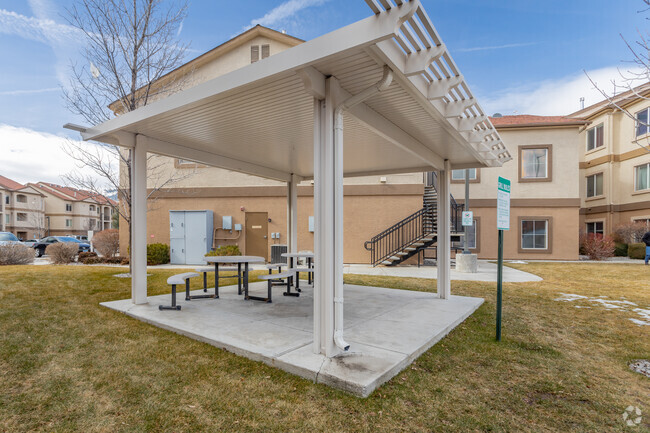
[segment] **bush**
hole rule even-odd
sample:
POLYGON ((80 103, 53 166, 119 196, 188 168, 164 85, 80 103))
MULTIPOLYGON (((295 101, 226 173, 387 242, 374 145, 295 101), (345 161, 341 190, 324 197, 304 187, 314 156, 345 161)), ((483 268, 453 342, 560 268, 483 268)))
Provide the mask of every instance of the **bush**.
POLYGON ((78 259, 80 262, 83 258, 84 259, 92 257, 98 257, 97 253, 88 251, 89 252, 80 252, 78 255, 78 259))
POLYGON ((22 244, 14 243, 4 245, 0 245, 0 265, 24 265, 33 263, 35 255, 35 250, 22 244))
POLYGON ((59 242, 46 246, 45 254, 49 256, 52 262, 56 264, 66 264, 74 262, 76 257, 79 252, 79 247, 77 243, 71 242, 59 242))
POLYGON ((617 257, 627 257, 628 251, 628 244, 619 242, 615 242, 615 248, 614 255, 617 257))
POLYGON ((628 257, 632 259, 643 259, 645 258, 645 254, 646 246, 644 243, 633 243, 628 245, 628 257))
POLYGON ((239 249, 237 245, 225 245, 227 246, 222 246, 206 254, 205 256, 232 256, 241 255, 241 251, 239 249))
POLYGON ((581 247, 585 254, 592 260, 602 260, 613 256, 615 248, 614 242, 611 237, 594 234, 588 234, 584 239, 581 247))
POLYGON ((119 251, 119 231, 115 229, 108 229, 100 232, 94 235, 92 239, 92 243, 94 247, 102 256, 107 257, 114 257, 119 251))
POLYGON ((83 258, 79 257, 78 260, 80 262, 87 265, 94 264, 98 264, 103 263, 103 258, 101 258, 97 256, 89 256, 83 258))
POLYGON ((160 243, 147 244, 147 265, 154 265, 165 264, 170 262, 170 250, 168 245, 160 243))
POLYGON ((632 222, 625 224, 619 225, 615 230, 613 234, 615 241, 624 243, 629 244, 641 242, 642 237, 646 233, 647 229, 645 223, 639 222, 632 222))

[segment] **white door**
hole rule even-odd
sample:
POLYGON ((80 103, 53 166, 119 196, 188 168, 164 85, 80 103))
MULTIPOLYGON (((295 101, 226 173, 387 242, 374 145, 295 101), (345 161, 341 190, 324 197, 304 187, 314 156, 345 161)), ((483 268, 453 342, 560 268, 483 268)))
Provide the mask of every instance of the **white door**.
POLYGON ((206 221, 206 212, 202 211, 196 212, 191 212, 189 211, 185 213, 185 238, 186 264, 204 264, 204 256, 208 251, 207 244, 206 221))
POLYGON ((185 243, 185 213, 183 212, 173 211, 169 213, 170 217, 170 260, 172 264, 186 264, 185 243))

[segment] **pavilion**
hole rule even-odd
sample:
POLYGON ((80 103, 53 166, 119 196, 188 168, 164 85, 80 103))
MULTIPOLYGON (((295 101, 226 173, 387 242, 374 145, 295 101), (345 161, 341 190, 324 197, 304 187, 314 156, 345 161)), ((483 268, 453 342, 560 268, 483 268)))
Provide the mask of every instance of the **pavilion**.
MULTIPOLYGON (((147 304, 146 251, 147 240, 146 197, 147 153, 154 153, 286 182, 288 187, 288 244, 290 253, 297 250, 297 184, 304 180, 314 180, 315 266, 313 301, 313 352, 331 359, 346 350, 343 322, 343 178, 362 175, 438 171, 438 221, 450 220, 450 170, 475 167, 498 167, 512 158, 467 85, 419 0, 366 0, 375 15, 227 74, 218 77, 92 127, 65 126, 80 131, 83 138, 132 149, 133 161, 131 173, 132 203, 132 304, 147 304)), ((450 299, 450 224, 438 224, 438 298, 450 299)))

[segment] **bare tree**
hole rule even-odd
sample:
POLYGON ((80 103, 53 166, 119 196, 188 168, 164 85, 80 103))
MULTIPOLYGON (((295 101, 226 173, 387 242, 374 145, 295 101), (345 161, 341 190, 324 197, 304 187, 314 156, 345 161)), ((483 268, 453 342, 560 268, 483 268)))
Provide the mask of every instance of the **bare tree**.
MULTIPOLYGON (((189 77, 178 74, 167 74, 182 64, 186 47, 178 39, 179 29, 186 14, 187 0, 76 0, 75 4, 67 10, 69 23, 80 31, 86 43, 81 55, 85 61, 85 65, 72 64, 70 85, 64 92, 64 99, 69 110, 83 118, 92 125, 99 124, 113 117, 139 108, 154 100, 178 90, 189 77)), ((129 182, 131 171, 131 153, 110 145, 85 145, 70 141, 65 146, 66 153, 76 160, 78 166, 90 168, 102 181, 97 181, 96 177, 76 171, 65 176, 65 181, 73 186, 103 195, 107 188, 118 191, 119 205, 117 209, 128 225, 130 234, 131 199, 129 182), (124 175, 120 176, 121 168, 124 175)), ((177 174, 174 169, 163 172, 158 158, 150 155, 148 177, 156 179, 154 191, 191 175, 192 173, 177 174)))
POLYGON ((29 207, 28 217, 28 221, 31 226, 34 233, 39 240, 45 236, 45 222, 44 205, 44 201, 42 198, 38 200, 33 200, 29 207))
MULTIPOLYGON (((648 92, 650 88, 650 33, 637 29, 637 40, 631 43, 621 32, 621 37, 631 55, 631 60, 627 61, 629 68, 618 68, 619 78, 610 80, 613 89, 610 93, 592 79, 585 70, 585 73, 592 84, 611 105, 635 121, 638 126, 644 127, 650 132, 650 119, 637 118, 636 113, 630 112, 625 105, 629 98, 637 98, 643 100, 650 100, 648 92), (628 93, 625 98, 618 97, 624 93, 628 93)), ((650 0, 641 0, 644 8, 637 13, 650 14, 650 0)), ((639 141, 635 142, 650 153, 650 138, 647 138, 645 145, 639 141)))

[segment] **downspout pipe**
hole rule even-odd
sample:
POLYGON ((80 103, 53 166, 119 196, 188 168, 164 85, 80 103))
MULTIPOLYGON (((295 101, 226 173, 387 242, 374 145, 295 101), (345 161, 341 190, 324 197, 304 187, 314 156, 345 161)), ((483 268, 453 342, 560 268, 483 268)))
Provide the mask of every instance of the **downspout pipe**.
MULTIPOLYGON (((383 76, 377 83, 350 97, 341 103, 335 108, 334 115, 334 141, 335 157, 338 163, 337 166, 341 171, 343 168, 343 112, 363 102, 372 96, 387 89, 391 84, 393 80, 393 72, 389 67, 385 65, 383 71, 383 76)), ((350 346, 343 338, 343 306, 344 302, 343 293, 343 284, 336 281, 334 285, 335 292, 334 295, 335 311, 334 324, 334 342, 337 347, 343 351, 347 351, 350 346)), ((342 225, 342 220, 343 214, 342 209, 337 209, 338 217, 334 219, 342 225)), ((342 244, 336 248, 340 248, 337 255, 343 257, 342 244)), ((337 269, 337 271, 342 273, 342 269, 337 269)), ((343 185, 339 185, 342 191, 343 185)))

